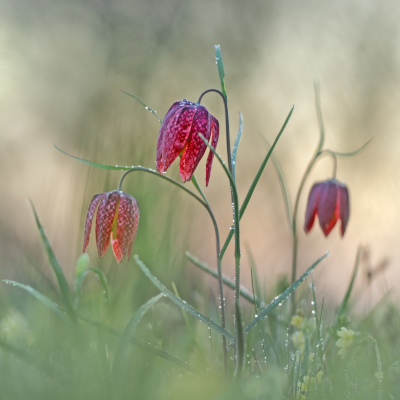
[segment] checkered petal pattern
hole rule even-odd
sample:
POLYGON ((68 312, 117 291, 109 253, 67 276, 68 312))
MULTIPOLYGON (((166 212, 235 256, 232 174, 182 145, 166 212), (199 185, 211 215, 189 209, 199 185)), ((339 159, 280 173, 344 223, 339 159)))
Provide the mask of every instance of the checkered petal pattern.
POLYGON ((138 227, 139 219, 139 205, 135 198, 121 191, 113 191, 106 193, 102 193, 94 196, 89 206, 88 212, 86 220, 83 251, 85 251, 89 242, 92 221, 97 208, 96 223, 96 241, 99 258, 103 257, 111 240, 114 255, 119 263, 126 256, 128 261, 138 227))
MULTIPOLYGON (((164 119, 160 129, 157 146, 156 169, 161 173, 165 173, 175 159, 181 154, 180 167, 180 175, 183 182, 189 181, 205 152, 207 147, 197 133, 201 133, 209 141, 212 137, 212 144, 215 149, 217 145, 219 134, 219 124, 217 119, 211 115, 204 106, 183 99, 182 101, 175 102, 168 111, 164 119)), ((210 177, 213 155, 211 152, 207 158, 206 169, 206 185, 208 186, 210 177)))

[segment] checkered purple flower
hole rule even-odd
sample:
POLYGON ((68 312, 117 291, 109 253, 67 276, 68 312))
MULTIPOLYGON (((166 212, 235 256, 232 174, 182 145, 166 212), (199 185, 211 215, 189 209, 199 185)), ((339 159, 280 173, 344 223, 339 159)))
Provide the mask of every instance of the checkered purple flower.
POLYGON ((83 252, 85 251, 89 242, 91 228, 94 215, 97 208, 96 223, 96 241, 99 258, 103 257, 108 247, 110 240, 115 257, 119 263, 125 257, 129 260, 133 243, 136 235, 139 221, 139 205, 135 198, 121 191, 113 191, 111 192, 98 194, 94 196, 89 206, 86 221, 85 228, 83 252))
MULTIPOLYGON (((201 133, 208 141, 211 141, 211 145, 216 148, 219 135, 219 124, 217 119, 209 113, 207 109, 203 106, 183 99, 174 103, 166 114, 160 129, 157 146, 156 169, 161 173, 165 173, 175 159, 181 154, 180 167, 180 175, 183 182, 190 180, 207 147, 197 133, 201 133)), ((214 154, 210 151, 206 163, 206 186, 208 186, 213 158, 214 154)))

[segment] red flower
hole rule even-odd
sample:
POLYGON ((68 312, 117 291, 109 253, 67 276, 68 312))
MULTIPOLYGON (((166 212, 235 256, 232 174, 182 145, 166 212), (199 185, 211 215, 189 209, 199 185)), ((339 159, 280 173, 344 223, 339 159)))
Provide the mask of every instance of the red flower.
MULTIPOLYGON (((203 156, 207 147, 197 133, 201 133, 209 142, 212 136, 211 145, 216 148, 219 135, 219 124, 217 119, 211 115, 205 107, 197 103, 193 103, 184 99, 174 103, 166 114, 160 129, 157 146, 156 169, 161 173, 165 173, 177 156, 181 153, 180 168, 180 175, 183 182, 190 180, 200 160, 203 156)), ((210 151, 206 163, 206 186, 208 186, 213 158, 214 154, 210 151)))
POLYGON ((339 219, 341 220, 341 235, 343 236, 345 232, 349 217, 349 196, 347 187, 343 183, 339 183, 336 179, 332 179, 322 182, 316 183, 312 188, 309 195, 306 212, 304 229, 307 234, 310 231, 314 223, 315 217, 318 214, 320 226, 326 236, 329 234, 339 219))
POLYGON ((95 195, 90 203, 86 219, 83 251, 84 253, 89 242, 92 221, 98 205, 96 220, 96 240, 99 258, 103 257, 107 249, 110 239, 114 254, 119 263, 126 255, 129 260, 132 247, 137 231, 139 220, 139 205, 135 198, 121 191, 113 191, 108 193, 103 193, 95 195))

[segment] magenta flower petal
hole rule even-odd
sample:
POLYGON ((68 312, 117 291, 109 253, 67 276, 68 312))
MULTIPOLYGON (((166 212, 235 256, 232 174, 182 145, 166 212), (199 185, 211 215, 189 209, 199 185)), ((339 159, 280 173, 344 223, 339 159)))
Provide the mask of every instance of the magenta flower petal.
POLYGON ((314 223, 316 215, 318 215, 321 228, 326 237, 327 237, 340 218, 341 222, 341 235, 343 236, 346 229, 349 217, 349 194, 346 186, 335 179, 331 179, 314 185, 311 190, 308 199, 306 213, 304 229, 307 234, 310 231, 314 223))
POLYGON ((181 101, 173 104, 165 117, 161 126, 157 146, 157 150, 156 167, 159 172, 164 172, 169 168, 171 164, 183 150, 189 136, 193 117, 196 111, 196 105, 184 99, 181 101))
POLYGON ((337 186, 336 181, 327 181, 324 185, 318 204, 318 213, 319 221, 321 228, 326 236, 328 235, 335 225, 339 217, 339 212, 337 190, 337 186))
POLYGON ((120 197, 118 191, 113 191, 106 194, 101 201, 97 212, 96 221, 96 239, 98 254, 100 258, 104 255, 108 247, 111 232, 113 225, 115 215, 115 211, 120 197))
POLYGON ((193 121, 188 143, 181 157, 180 166, 180 175, 183 182, 189 181, 191 178, 207 147, 203 140, 199 137, 198 133, 201 133, 209 141, 211 134, 211 115, 204 106, 199 105, 196 111, 193 121))
MULTIPOLYGON (((219 124, 218 120, 214 117, 212 115, 212 140, 211 144, 215 150, 217 145, 219 136, 219 124)), ((211 172, 211 168, 214 156, 214 153, 210 150, 207 158, 206 165, 206 186, 208 186, 209 181, 211 172)))
POLYGON ((125 193, 121 192, 117 215, 117 220, 116 237, 114 238, 111 232, 111 242, 114 254, 118 262, 121 262, 126 254, 129 261, 131 248, 137 232, 139 217, 139 207, 137 201, 131 196, 125 193))
POLYGON ((314 223, 315 218, 317 213, 317 209, 318 203, 323 187, 323 183, 318 183, 314 185, 313 186, 310 192, 307 204, 306 212, 304 229, 307 234, 311 229, 314 223))
POLYGON ((349 195, 348 190, 346 186, 342 184, 339 184, 338 189, 338 194, 340 197, 339 208, 341 223, 341 235, 343 236, 345 232, 347 225, 349 217, 350 212, 349 199, 349 195))
POLYGON ((90 234, 92 223, 93 217, 95 213, 98 204, 101 199, 106 193, 102 193, 94 196, 92 199, 88 209, 86 221, 85 225, 84 242, 83 251, 84 253, 86 249, 89 242, 90 234))
POLYGON ((164 171, 166 170, 178 156, 187 146, 187 144, 190 139, 190 133, 192 128, 193 120, 195 116, 196 112, 196 105, 185 107, 179 112, 175 121, 171 121, 174 123, 174 129, 169 132, 168 142, 165 145, 165 150, 163 156, 164 171))
MULTIPOLYGON (((190 180, 207 147, 198 135, 199 132, 208 140, 213 136, 213 145, 216 146, 218 141, 219 129, 218 121, 211 115, 205 107, 197 103, 192 103, 185 99, 174 103, 166 114, 160 129, 157 145, 156 168, 160 173, 165 173, 175 159, 181 154, 180 169, 180 174, 183 182, 190 180)), ((213 155, 209 155, 206 168, 206 183, 208 185, 213 155)))
POLYGON ((163 121, 160 129, 159 134, 157 145, 156 167, 158 171, 163 172, 164 167, 162 162, 165 139, 169 135, 166 133, 170 130, 169 126, 174 119, 174 115, 179 112, 182 107, 181 102, 177 101, 171 107, 167 113, 163 121))
POLYGON ((99 257, 102 257, 106 252, 109 242, 111 242, 114 254, 119 263, 126 256, 128 261, 129 260, 133 243, 136 236, 140 215, 138 202, 130 195, 120 191, 114 191, 107 193, 102 193, 94 196, 90 204, 86 220, 84 244, 84 251, 88 245, 92 220, 98 204, 100 202, 97 210, 96 221, 96 240, 99 257))

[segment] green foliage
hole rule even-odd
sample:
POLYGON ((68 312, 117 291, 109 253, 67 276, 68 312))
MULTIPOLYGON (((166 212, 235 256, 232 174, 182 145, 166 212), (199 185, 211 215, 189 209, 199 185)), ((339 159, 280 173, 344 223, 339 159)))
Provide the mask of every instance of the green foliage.
MULTIPOLYGON (((233 226, 221 250, 218 224, 205 195, 193 175, 192 182, 200 197, 185 186, 158 172, 141 166, 125 167, 97 163, 71 156, 77 160, 93 167, 109 170, 126 170, 119 182, 119 191, 127 174, 137 171, 153 175, 182 189, 206 208, 214 226, 217 254, 217 272, 186 251, 186 257, 204 272, 218 279, 219 301, 215 301, 200 278, 188 285, 182 266, 178 264, 178 279, 172 281, 173 292, 164 285, 136 254, 125 269, 123 280, 115 280, 115 269, 104 270, 96 265, 89 268, 90 260, 86 253, 77 259, 72 291, 32 203, 36 224, 58 286, 50 295, 45 288, 7 280, 3 281, 24 291, 5 290, 8 307, 4 306, 0 322, 0 370, 2 399, 43 399, 178 399, 253 400, 272 399, 293 400, 374 399, 399 398, 400 315, 398 307, 381 301, 367 316, 357 317, 351 314, 353 288, 357 277, 361 247, 357 253, 353 273, 346 292, 333 317, 324 314, 324 300, 318 304, 312 273, 329 252, 318 259, 296 280, 297 234, 297 219, 299 200, 307 177, 321 155, 332 155, 336 175, 337 156, 353 156, 367 145, 352 153, 340 153, 324 148, 325 132, 321 111, 319 85, 315 84, 317 116, 320 130, 318 147, 303 176, 292 208, 282 168, 272 153, 293 112, 292 108, 274 142, 267 153, 241 206, 236 185, 236 157, 243 129, 242 114, 232 156, 228 145, 228 168, 221 156, 199 132, 200 137, 213 153, 223 168, 230 184, 233 216, 233 226), (251 292, 240 283, 241 256, 239 222, 271 156, 281 185, 293 241, 292 275, 290 283, 285 276, 276 283, 277 297, 267 296, 271 288, 265 288, 260 282, 254 260, 249 249, 252 283, 251 292), (235 281, 222 274, 222 258, 234 233, 235 237, 235 281), (225 303, 223 284, 234 291, 234 306, 225 303), (298 289, 306 280, 311 290, 299 293, 298 289), (94 283, 86 276, 99 278, 100 285, 94 283), (390 329, 379 329, 383 320, 390 329), (249 301, 243 307, 240 302, 241 297, 249 301), (28 294, 37 301, 26 301, 28 294)), ((227 138, 229 144, 229 126, 223 65, 220 47, 214 46, 225 108, 227 138)), ((154 110, 136 97, 125 92, 139 102, 162 122, 154 110)), ((165 260, 159 259, 160 266, 164 268, 165 260)))

